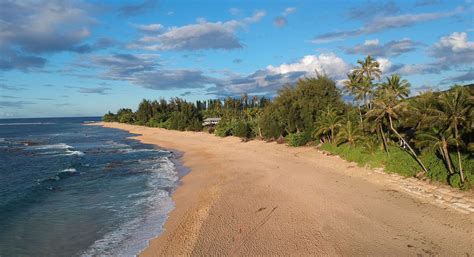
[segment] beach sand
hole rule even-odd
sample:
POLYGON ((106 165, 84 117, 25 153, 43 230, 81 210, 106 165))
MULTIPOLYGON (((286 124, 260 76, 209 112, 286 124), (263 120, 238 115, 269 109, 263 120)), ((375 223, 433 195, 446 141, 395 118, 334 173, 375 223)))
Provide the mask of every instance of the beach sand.
POLYGON ((435 255, 448 256, 474 256, 474 219, 472 214, 464 214, 448 208, 444 208, 407 194, 395 186, 390 175, 374 173, 334 156, 327 156, 310 147, 295 148, 256 140, 243 143, 236 137, 221 138, 205 133, 183 132, 113 123, 100 123, 106 127, 122 129, 141 135, 136 137, 140 141, 183 152, 182 163, 192 171, 181 179, 183 184, 172 194, 176 205, 165 225, 165 233, 150 241, 150 246, 142 252, 141 256, 214 255, 300 255, 333 256, 415 256, 419 253, 423 256, 435 255))

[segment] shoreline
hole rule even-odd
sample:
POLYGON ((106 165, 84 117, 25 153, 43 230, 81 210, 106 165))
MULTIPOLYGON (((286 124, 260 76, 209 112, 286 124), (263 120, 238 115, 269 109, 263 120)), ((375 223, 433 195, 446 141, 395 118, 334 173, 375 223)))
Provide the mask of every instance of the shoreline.
POLYGON ((139 135, 132 138, 180 153, 179 163, 193 171, 180 178, 180 184, 171 196, 175 204, 164 226, 163 233, 150 241, 149 245, 139 256, 176 255, 292 255, 414 255, 418 254, 463 255, 473 251, 473 235, 474 219, 472 214, 462 214, 451 209, 443 209, 428 200, 410 196, 391 182, 389 174, 374 174, 367 176, 368 169, 355 166, 340 159, 328 157, 308 147, 296 148, 259 141, 243 143, 237 138, 221 138, 204 133, 171 131, 116 123, 96 123, 102 126, 121 129, 139 135), (457 241, 454 247, 446 238, 457 241))

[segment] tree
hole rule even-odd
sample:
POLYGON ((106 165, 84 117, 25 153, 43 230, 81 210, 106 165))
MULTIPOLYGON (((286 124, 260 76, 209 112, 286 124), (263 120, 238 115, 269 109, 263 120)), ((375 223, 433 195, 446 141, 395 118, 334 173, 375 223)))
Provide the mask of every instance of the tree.
POLYGON ((391 77, 387 77, 387 82, 382 84, 382 90, 387 91, 392 94, 394 98, 400 99, 404 99, 409 96, 410 90, 410 82, 409 84, 407 80, 401 80, 400 76, 394 73, 391 77))
POLYGON ((358 60, 359 66, 354 69, 353 72, 355 76, 358 80, 357 88, 358 94, 361 94, 365 105, 367 109, 370 109, 369 100, 368 98, 371 96, 374 85, 372 82, 373 79, 376 78, 380 80, 381 76, 380 64, 376 61, 369 55, 363 60, 358 60))
POLYGON ((315 131, 313 132, 313 136, 326 136, 329 142, 333 143, 335 140, 336 129, 342 124, 342 117, 337 113, 337 109, 332 106, 333 105, 328 105, 324 110, 320 111, 318 118, 315 124, 315 131))
POLYGON ((389 90, 381 90, 373 101, 373 109, 367 113, 367 118, 372 119, 379 120, 388 119, 389 125, 390 130, 395 134, 402 144, 402 146, 408 148, 410 153, 413 157, 419 164, 422 168, 425 173, 428 172, 426 167, 418 157, 416 153, 404 138, 400 134, 395 127, 394 121, 400 118, 401 114, 407 110, 408 106, 407 102, 402 102, 389 90))
POLYGON ((454 172, 452 165, 452 161, 449 154, 449 148, 448 150, 449 145, 456 145, 457 141, 449 131, 445 130, 441 130, 437 128, 432 128, 431 130, 425 131, 419 131, 416 133, 415 144, 418 148, 426 148, 426 149, 438 151, 446 165, 450 174, 453 174, 454 172))
POLYGON ((340 125, 338 134, 337 135, 337 144, 346 143, 346 142, 351 146, 355 146, 356 142, 359 141, 362 137, 362 131, 361 131, 359 126, 349 119, 346 119, 345 122, 340 125))
POLYGON ((454 86, 451 90, 444 93, 439 96, 439 109, 433 113, 437 116, 438 122, 452 132, 454 137, 456 140, 456 147, 458 159, 459 171, 461 179, 461 183, 464 183, 464 174, 461 160, 461 156, 460 149, 462 141, 460 135, 460 131, 463 126, 467 125, 469 116, 471 115, 473 103, 468 96, 468 94, 464 88, 460 86, 454 86))
POLYGON ((364 60, 358 60, 357 62, 359 65, 359 67, 355 68, 354 71, 356 75, 360 78, 364 77, 370 80, 370 81, 375 78, 380 79, 381 77, 381 73, 380 66, 379 62, 375 61, 369 54, 364 60))

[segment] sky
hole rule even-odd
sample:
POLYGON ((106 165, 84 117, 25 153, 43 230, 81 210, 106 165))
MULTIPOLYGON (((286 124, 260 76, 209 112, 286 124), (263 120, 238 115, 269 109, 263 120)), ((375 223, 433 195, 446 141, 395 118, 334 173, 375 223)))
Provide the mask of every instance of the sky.
POLYGON ((474 4, 469 0, 357 1, 342 0, 324 1, 292 1, 248 0, 234 1, 158 0, 116 1, 58 0, 0 0, 0 118, 96 116, 125 107, 134 109, 142 99, 181 97, 190 101, 231 96, 239 96, 243 94, 273 96, 282 86, 293 83, 300 78, 314 76, 316 72, 326 74, 340 84, 358 61, 371 54, 380 63, 384 78, 392 74, 399 74, 412 84, 412 95, 428 89, 439 90, 448 88, 454 84, 465 84, 474 82, 474 4))

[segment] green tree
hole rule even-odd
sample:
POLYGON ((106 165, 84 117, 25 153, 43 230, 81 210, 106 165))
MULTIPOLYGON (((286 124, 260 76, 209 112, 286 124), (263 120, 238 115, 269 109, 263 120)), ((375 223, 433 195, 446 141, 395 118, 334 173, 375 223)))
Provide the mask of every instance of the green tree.
POLYGON ((425 173, 428 173, 427 169, 416 153, 410 145, 398 131, 395 127, 394 120, 398 120, 401 116, 403 112, 406 112, 409 106, 407 102, 400 101, 396 95, 392 90, 383 89, 378 92, 376 97, 373 101, 373 108, 367 114, 367 119, 378 120, 382 120, 387 119, 388 121, 390 130, 393 132, 402 144, 402 146, 407 148, 413 157, 419 164, 422 168, 425 173))
POLYGON ((415 146, 419 148, 424 148, 430 150, 438 151, 438 152, 442 157, 447 167, 450 174, 453 174, 454 172, 451 159, 449 153, 449 145, 453 145, 457 144, 457 141, 449 131, 445 130, 441 130, 437 128, 432 128, 431 130, 425 131, 417 131, 415 139, 415 146))
POLYGON ((453 135, 456 140, 456 147, 458 159, 459 171, 461 178, 461 183, 464 183, 464 179, 465 179, 462 165, 460 149, 462 141, 460 135, 461 137, 461 130, 466 124, 467 126, 472 110, 473 104, 466 91, 463 87, 459 86, 455 86, 450 90, 444 93, 439 96, 439 109, 433 113, 437 116, 437 120, 440 124, 445 126, 448 130, 452 131, 453 135))
POLYGON ((347 143, 351 146, 355 146, 357 141, 361 140, 363 137, 362 131, 358 125, 349 119, 346 119, 341 125, 339 129, 339 131, 337 135, 337 144, 347 143))
POLYGON ((320 137, 322 136, 328 139, 329 142, 331 143, 335 142, 335 137, 337 129, 341 126, 342 122, 342 116, 338 115, 338 110, 331 105, 329 105, 324 109, 319 112, 319 116, 315 123, 315 129, 313 133, 313 137, 320 137))
POLYGON ((375 77, 380 80, 381 76, 380 64, 376 61, 369 55, 363 60, 357 60, 359 66, 354 69, 353 72, 359 81, 356 88, 359 94, 361 94, 365 105, 367 109, 370 109, 369 99, 372 93, 374 85, 372 82, 375 77))

